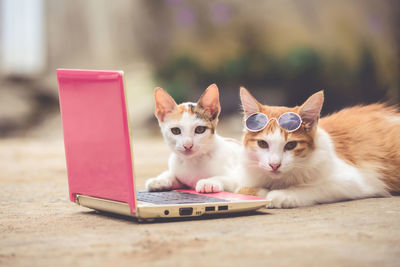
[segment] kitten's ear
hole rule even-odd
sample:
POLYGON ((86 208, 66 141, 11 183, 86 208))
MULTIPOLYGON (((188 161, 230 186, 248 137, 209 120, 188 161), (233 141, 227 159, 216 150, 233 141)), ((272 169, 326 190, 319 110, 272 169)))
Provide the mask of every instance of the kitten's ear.
POLYGON ((155 98, 156 105, 155 106, 155 115, 159 121, 163 122, 166 115, 173 111, 177 105, 173 98, 167 93, 164 89, 157 87, 154 94, 155 98))
POLYGON ((205 91, 200 98, 197 104, 202 108, 205 110, 206 114, 208 114, 211 120, 213 120, 218 117, 219 114, 221 110, 219 99, 219 92, 218 88, 216 84, 211 84, 205 91))
POLYGON ((243 110, 246 118, 251 115, 255 113, 260 112, 261 110, 262 105, 252 96, 248 90, 243 87, 241 87, 240 90, 240 97, 242 105, 243 110))
POLYGON ((300 108, 299 114, 302 119, 305 123, 307 128, 312 128, 316 126, 317 125, 324 100, 324 93, 322 90, 318 92, 309 97, 305 102, 300 108))

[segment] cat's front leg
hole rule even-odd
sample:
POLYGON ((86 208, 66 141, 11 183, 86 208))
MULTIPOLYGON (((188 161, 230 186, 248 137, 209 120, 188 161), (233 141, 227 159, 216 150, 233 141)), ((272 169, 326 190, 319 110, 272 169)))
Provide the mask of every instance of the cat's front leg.
POLYGON ((235 190, 238 186, 238 180, 233 176, 227 176, 221 175, 223 176, 214 176, 206 179, 202 179, 198 181, 195 188, 197 192, 202 193, 214 193, 223 191, 234 192, 235 190))
POLYGON ((158 176, 157 177, 148 179, 145 186, 147 191, 162 191, 175 189, 182 188, 183 186, 176 178, 174 174, 169 171, 165 171, 158 176))
POLYGON ((291 208, 315 205, 325 203, 329 203, 366 197, 385 197, 390 195, 384 191, 380 191, 370 187, 362 186, 359 183, 353 182, 349 179, 347 183, 341 182, 330 182, 320 183, 316 185, 312 185, 299 187, 294 187, 281 190, 274 190, 268 193, 266 199, 270 201, 268 208, 291 208))
POLYGON ((327 181, 319 183, 292 187, 286 189, 276 190, 270 191, 267 195, 266 199, 271 202, 266 206, 269 208, 291 208, 315 205, 316 204, 335 202, 352 198, 343 188, 340 184, 334 182, 327 181))
POLYGON ((215 193, 223 191, 224 189, 223 183, 218 178, 212 177, 214 178, 202 179, 197 182, 195 190, 200 193, 215 193))
POLYGON ((303 200, 300 194, 294 190, 289 189, 285 189, 283 190, 275 190, 271 191, 267 194, 266 199, 271 202, 266 206, 269 208, 293 208, 303 206, 308 206, 313 204, 313 203, 304 199, 303 200))

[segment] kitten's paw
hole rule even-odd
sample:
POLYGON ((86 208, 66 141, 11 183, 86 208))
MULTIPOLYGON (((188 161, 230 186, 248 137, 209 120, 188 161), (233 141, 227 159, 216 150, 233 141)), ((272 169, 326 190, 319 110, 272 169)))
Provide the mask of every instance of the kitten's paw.
POLYGON ((240 194, 256 196, 261 197, 266 197, 269 191, 267 189, 256 187, 240 187, 239 189, 235 191, 235 193, 240 194))
POLYGON ((267 206, 267 208, 293 208, 298 207, 300 206, 297 197, 283 190, 274 190, 270 192, 267 195, 266 199, 270 201, 270 202, 267 206))
POLYGON ((196 185, 196 192, 203 193, 215 193, 223 191, 223 186, 222 182, 214 180, 206 179, 202 179, 198 181, 196 185))
POLYGON ((147 191, 160 191, 171 190, 172 188, 172 184, 169 180, 165 179, 155 178, 151 178, 146 181, 146 185, 145 186, 147 191))

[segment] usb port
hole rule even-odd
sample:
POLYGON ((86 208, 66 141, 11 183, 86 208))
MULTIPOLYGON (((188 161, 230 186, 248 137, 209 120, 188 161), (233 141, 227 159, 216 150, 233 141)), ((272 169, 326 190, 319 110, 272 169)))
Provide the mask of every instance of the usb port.
POLYGON ((222 206, 218 206, 218 209, 219 211, 224 210, 228 210, 228 206, 226 205, 222 206))
POLYGON ((192 215, 193 211, 193 208, 191 207, 187 207, 189 208, 181 208, 179 209, 179 213, 181 216, 185 216, 192 215))
POLYGON ((206 207, 205 210, 206 211, 215 211, 215 207, 213 206, 208 206, 210 207, 206 207))

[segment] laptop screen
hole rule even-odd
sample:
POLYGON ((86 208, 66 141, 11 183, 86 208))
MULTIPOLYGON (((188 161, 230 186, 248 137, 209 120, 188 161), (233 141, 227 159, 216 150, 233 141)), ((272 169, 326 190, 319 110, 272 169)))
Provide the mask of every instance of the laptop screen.
POLYGON ((60 107, 62 119, 70 196, 71 201, 75 201, 75 195, 79 194, 128 203, 133 214, 135 210, 135 205, 132 158, 127 113, 123 83, 123 74, 119 71, 99 71, 59 69, 57 72, 59 88, 60 107))

